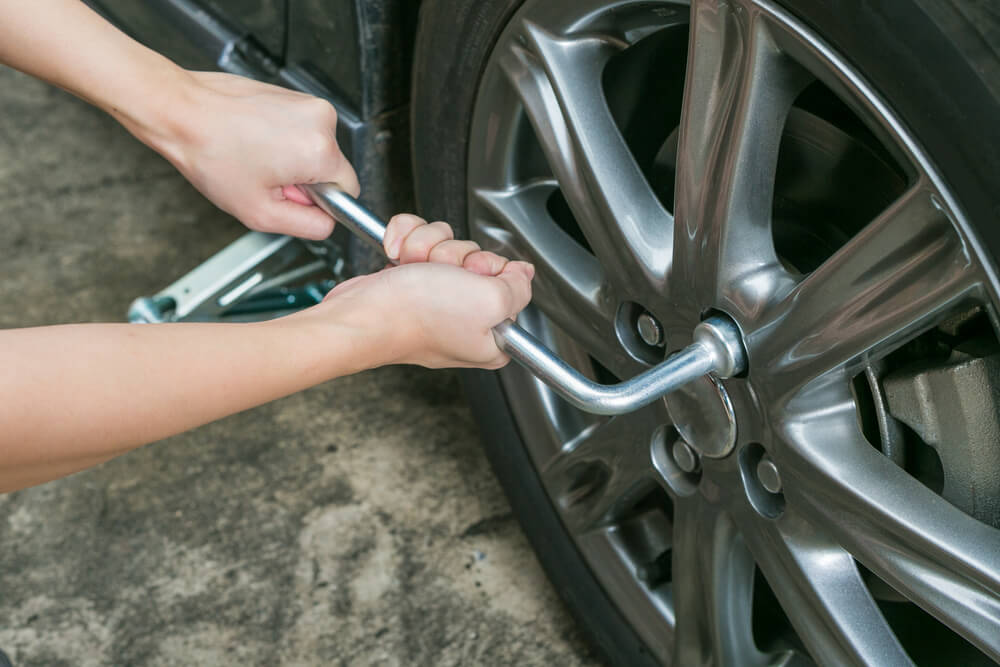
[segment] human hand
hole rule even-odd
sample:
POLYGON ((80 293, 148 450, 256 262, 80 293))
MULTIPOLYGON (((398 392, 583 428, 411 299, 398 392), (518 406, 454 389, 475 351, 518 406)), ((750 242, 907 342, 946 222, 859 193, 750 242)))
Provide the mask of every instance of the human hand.
POLYGON ((337 116, 333 106, 323 99, 234 75, 208 72, 190 72, 192 85, 187 86, 188 105, 178 105, 183 110, 174 130, 147 142, 167 157, 195 187, 218 206, 254 230, 287 234, 310 239, 325 239, 333 230, 334 221, 318 208, 294 185, 332 181, 354 196, 359 194, 360 188, 355 171, 339 149, 335 135, 337 116))
POLYGON ((490 329, 507 318, 514 318, 530 301, 534 267, 528 263, 510 260, 483 250, 473 241, 454 240, 451 227, 442 221, 429 224, 417 216, 404 214, 390 220, 384 240, 387 255, 400 263, 375 274, 357 277, 339 285, 331 291, 321 308, 334 308, 341 313, 354 313, 353 323, 384 338, 385 363, 413 363, 433 368, 454 367, 500 368, 510 360, 496 345, 490 329))

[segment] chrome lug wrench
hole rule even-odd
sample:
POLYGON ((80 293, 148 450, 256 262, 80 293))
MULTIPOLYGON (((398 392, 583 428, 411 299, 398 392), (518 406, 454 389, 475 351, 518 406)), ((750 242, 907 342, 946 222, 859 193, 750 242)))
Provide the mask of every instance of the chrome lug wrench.
MULTIPOLYGON (((631 412, 647 405, 701 376, 711 373, 720 378, 727 378, 740 373, 746 368, 746 356, 739 331, 735 323, 723 316, 713 316, 696 325, 693 334, 693 343, 652 368, 630 379, 614 385, 604 385, 592 381, 568 365, 531 334, 509 319, 494 327, 493 334, 498 347, 577 408, 594 414, 613 415, 631 412)), ((356 200, 333 184, 316 184, 302 187, 318 206, 384 256, 385 223, 356 200)))

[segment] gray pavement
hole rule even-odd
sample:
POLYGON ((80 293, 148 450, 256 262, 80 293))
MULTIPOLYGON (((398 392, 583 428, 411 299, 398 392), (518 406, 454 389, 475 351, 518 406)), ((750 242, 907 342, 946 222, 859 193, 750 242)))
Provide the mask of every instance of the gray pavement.
MULTIPOLYGON (((490 471, 453 374, 396 366, 346 378, 145 448, 80 475, 0 497, 0 647, 19 665, 374 664, 385 665, 593 665, 594 659, 542 573, 490 471)), ((120 321, 131 297, 158 289, 243 232, 240 226, 212 207, 164 161, 99 112, 61 92, 12 71, 0 69, 0 328, 87 321, 120 321)))

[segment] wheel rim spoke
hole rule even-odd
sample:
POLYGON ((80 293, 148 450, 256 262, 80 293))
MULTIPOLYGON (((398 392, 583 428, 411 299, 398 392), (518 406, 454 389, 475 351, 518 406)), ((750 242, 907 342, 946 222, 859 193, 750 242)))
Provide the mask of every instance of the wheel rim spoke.
POLYGON ((534 466, 576 546, 612 600, 657 659, 676 664, 736 663, 793 664, 808 658, 771 632, 776 645, 754 646, 754 583, 758 566, 814 659, 831 663, 909 663, 880 592, 892 587, 993 656, 1000 654, 991 632, 1000 625, 1000 555, 999 533, 961 513, 890 462, 861 438, 849 382, 857 373, 969 303, 994 297, 976 246, 963 240, 965 222, 937 202, 952 200, 917 144, 851 67, 794 17, 758 0, 690 0, 690 11, 671 2, 584 0, 576 4, 531 1, 517 11, 497 43, 481 82, 469 141, 470 225, 484 247, 537 264, 534 304, 521 319, 596 380, 605 376, 595 359, 621 378, 636 373, 644 350, 628 337, 617 307, 630 300, 657 318, 669 347, 683 344, 693 318, 715 307, 732 315, 742 328, 750 362, 747 377, 728 379, 743 445, 763 446, 782 477, 776 482, 738 447, 730 459, 704 461, 685 487, 667 484, 653 473, 652 458, 664 465, 661 436, 670 420, 663 405, 608 420, 577 412, 516 368, 504 374, 504 388, 525 439, 545 440, 545 447, 529 446, 534 466), (856 161, 855 151, 879 163, 894 194, 910 179, 910 189, 872 221, 872 209, 886 200, 878 178, 862 193, 853 181, 825 177, 856 161), (674 171, 674 216, 661 206, 629 147, 655 178, 674 171), (679 79, 663 77, 664 63, 678 63, 686 19, 691 20, 683 98, 679 79), (680 101, 680 125, 657 150, 639 150, 643 136, 661 139, 673 128, 680 101), (785 124, 795 100, 814 124, 785 124), (765 482, 783 496, 774 508, 761 500, 765 482), (809 446, 817 424, 826 424, 822 448, 809 446), (635 45, 658 30, 653 15, 676 27, 635 45), (820 265, 823 258, 868 219, 869 224, 820 265), (841 206, 834 185, 855 198, 841 206), (815 191, 800 186, 814 177, 821 182, 815 191), (785 266, 816 267, 808 276, 785 266), (815 239, 816 249, 797 249, 815 239))
POLYGON ((617 417, 591 426, 565 445, 542 470, 543 481, 551 496, 561 505, 563 519, 572 533, 578 534, 601 528, 631 506, 655 485, 651 474, 650 449, 654 424, 645 416, 647 412, 623 417, 617 417))
POLYGON ((672 218, 655 196, 620 133, 602 94, 601 75, 606 61, 626 45, 615 37, 593 35, 559 38, 527 20, 520 25, 525 45, 515 45, 501 57, 500 64, 521 100, 549 164, 579 225, 598 258, 625 290, 636 284, 661 284, 669 266, 672 240, 672 218))
POLYGON ((673 544, 673 594, 676 622, 674 653, 674 665, 710 664, 764 664, 766 656, 757 651, 751 631, 754 563, 735 524, 729 516, 696 496, 675 502, 673 544))
POLYGON ((771 390, 786 392, 786 396, 813 380, 838 368, 837 379, 849 378, 955 306, 974 289, 980 279, 967 250, 946 216, 936 207, 929 190, 918 183, 797 286, 763 318, 766 323, 747 337, 752 372, 766 374, 771 390))
POLYGON ((853 559, 842 548, 828 540, 803 521, 788 516, 779 523, 759 522, 756 530, 748 531, 746 539, 764 575, 812 657, 820 664, 911 664, 864 583, 853 559))
POLYGON ((785 273, 775 256, 770 225, 774 176, 785 118, 793 101, 811 77, 773 46, 765 19, 735 3, 701 0, 692 7, 687 73, 680 127, 676 188, 675 256, 671 279, 677 295, 700 304, 713 303, 738 312, 754 312, 762 294, 774 289, 768 284, 785 273))
POLYGON ((855 558, 894 588, 997 660, 1000 654, 1000 556, 1000 531, 976 520, 941 498, 871 447, 857 429, 852 408, 845 406, 841 419, 814 420, 810 426, 790 429, 790 441, 798 476, 808 483, 789 490, 789 500, 811 516, 815 525, 824 525, 855 558))
POLYGON ((582 248, 553 222, 546 209, 546 200, 557 187, 553 181, 536 181, 527 185, 501 191, 480 188, 473 193, 480 206, 471 221, 475 236, 484 248, 508 257, 529 261, 537 267, 536 276, 532 284, 532 302, 563 330, 572 334, 586 350, 608 367, 620 373, 628 370, 628 361, 619 346, 615 345, 614 320, 615 306, 603 271, 595 258, 582 248))

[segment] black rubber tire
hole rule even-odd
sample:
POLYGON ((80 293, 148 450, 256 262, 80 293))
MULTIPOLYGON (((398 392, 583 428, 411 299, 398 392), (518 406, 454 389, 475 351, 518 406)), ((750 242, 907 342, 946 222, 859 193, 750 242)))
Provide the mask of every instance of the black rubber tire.
MULTIPOLYGON (((523 0, 425 0, 421 7, 414 63, 412 113, 415 189, 419 211, 429 219, 450 221, 460 236, 466 235, 466 149, 473 103, 481 73, 497 37, 523 0)), ((605 593, 567 534, 535 473, 495 373, 470 371, 462 374, 463 384, 483 437, 487 455, 524 530, 548 576, 599 651, 613 664, 654 667, 657 663, 605 593)))
MULTIPOLYGON (((933 158, 992 257, 1000 257, 1000 8, 989 0, 896 0, 874 3, 869 0, 782 0, 779 4, 814 28, 880 92, 933 158)), ((461 236, 466 232, 466 173, 467 147, 472 108, 481 73, 497 37, 523 0, 424 0, 421 9, 413 72, 412 125, 415 188, 419 212, 431 219, 449 220, 461 236)), ((601 652, 615 665, 657 664, 596 580, 563 527, 532 466, 496 374, 470 372, 463 375, 467 394, 479 423, 489 459, 548 576, 601 652)))

